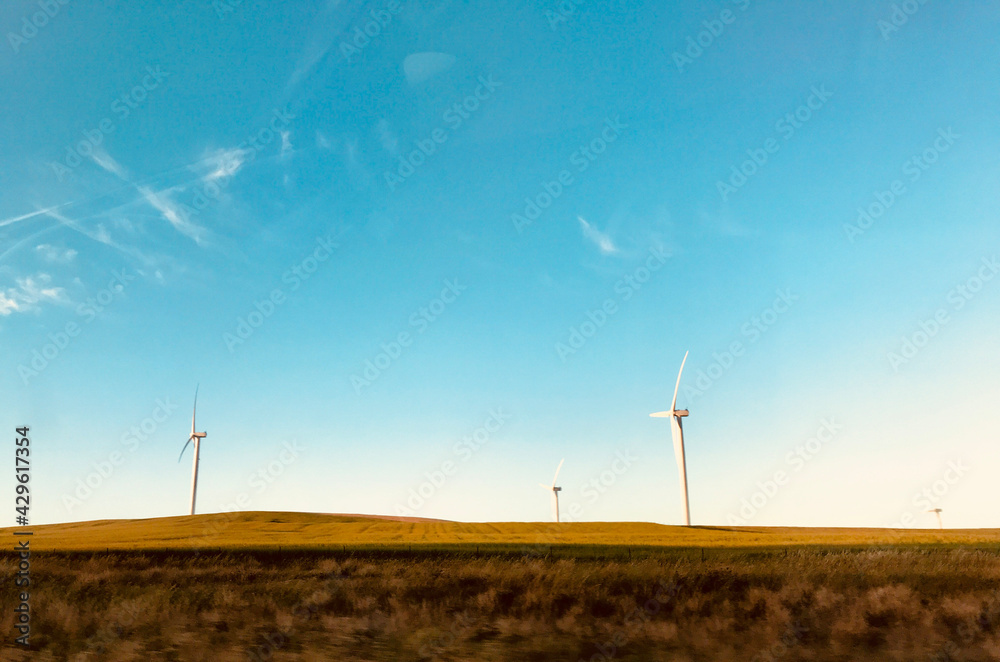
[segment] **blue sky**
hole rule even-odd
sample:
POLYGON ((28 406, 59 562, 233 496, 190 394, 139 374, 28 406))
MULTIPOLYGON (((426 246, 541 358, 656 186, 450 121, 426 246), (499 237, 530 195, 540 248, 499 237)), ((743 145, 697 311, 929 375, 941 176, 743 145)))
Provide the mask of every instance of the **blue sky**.
POLYGON ((680 522, 681 508, 668 422, 647 415, 668 407, 680 361, 690 351, 679 403, 693 412, 685 422, 693 522, 707 524, 873 526, 936 525, 928 507, 942 507, 946 526, 996 527, 998 321, 998 108, 997 8, 953 3, 768 3, 746 0, 665 7, 660 3, 504 3, 499 7, 444 0, 354 3, 169 2, 63 3, 7 2, 1 11, 0 82, 6 92, 0 129, 0 389, 5 427, 32 426, 34 522, 184 514, 189 497, 190 455, 178 464, 195 386, 200 383, 199 428, 205 428, 198 511, 249 509, 405 514, 473 521, 546 520, 551 506, 542 489, 562 457, 563 519, 680 522))

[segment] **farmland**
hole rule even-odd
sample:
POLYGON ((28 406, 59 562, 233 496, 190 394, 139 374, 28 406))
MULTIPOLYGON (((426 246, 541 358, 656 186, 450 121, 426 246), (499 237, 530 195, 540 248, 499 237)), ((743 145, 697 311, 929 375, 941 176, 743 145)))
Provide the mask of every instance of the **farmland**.
MULTIPOLYGON (((32 545, 32 652, 15 649, 8 635, 0 646, 4 660, 567 660, 991 660, 1000 657, 1000 557, 997 531, 890 531, 886 530, 681 528, 639 523, 547 524, 517 523, 472 524, 300 513, 245 513, 128 521, 111 521, 35 527, 32 545)), ((6 579, 0 589, 4 606, 15 602, 13 583, 6 579)), ((4 577, 14 574, 15 559, 0 555, 4 577)), ((5 633, 13 632, 12 611, 5 609, 0 620, 5 633)))
MULTIPOLYGON (((937 547, 959 546, 1000 548, 1000 530, 865 529, 734 527, 681 527, 639 522, 579 523, 467 523, 423 519, 279 512, 241 512, 135 520, 105 520, 33 527, 32 549, 68 551, 211 550, 215 551, 321 549, 394 549, 427 548, 456 550, 485 549, 521 551, 525 546, 585 546, 605 548, 609 552, 616 548, 643 547, 661 551, 685 549, 766 549, 804 546, 831 548, 910 545, 937 547)), ((0 529, 3 536, 13 529, 0 529)))

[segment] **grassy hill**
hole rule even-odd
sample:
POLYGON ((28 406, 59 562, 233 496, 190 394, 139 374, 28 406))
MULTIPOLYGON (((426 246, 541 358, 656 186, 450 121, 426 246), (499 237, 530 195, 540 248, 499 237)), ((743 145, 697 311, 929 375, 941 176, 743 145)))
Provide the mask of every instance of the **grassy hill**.
MULTIPOLYGON (((684 527, 638 522, 580 523, 466 523, 425 519, 287 512, 245 512, 131 520, 103 520, 31 527, 34 551, 220 549, 368 548, 500 547, 553 546, 684 548, 734 548, 906 546, 966 546, 995 548, 1000 545, 1000 530, 906 530, 884 529, 759 527, 684 527)), ((10 528, 0 530, 0 535, 12 537, 10 528)))

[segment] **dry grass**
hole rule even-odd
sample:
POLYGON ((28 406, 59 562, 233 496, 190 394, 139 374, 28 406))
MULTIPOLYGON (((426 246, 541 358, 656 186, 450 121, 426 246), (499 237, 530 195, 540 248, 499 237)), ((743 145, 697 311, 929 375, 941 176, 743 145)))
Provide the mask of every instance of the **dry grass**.
MULTIPOLYGON (((995 553, 949 549, 824 553, 800 548, 788 554, 715 550, 707 561, 666 556, 632 560, 552 559, 517 556, 474 557, 449 554, 185 554, 132 553, 81 555, 41 555, 33 558, 33 652, 17 652, 6 635, 0 649, 3 660, 342 660, 706 660, 1000 660, 1000 559, 995 553)), ((12 605, 14 560, 3 558, 2 604, 12 605)), ((0 622, 3 632, 12 633, 12 611, 4 608, 0 622)))

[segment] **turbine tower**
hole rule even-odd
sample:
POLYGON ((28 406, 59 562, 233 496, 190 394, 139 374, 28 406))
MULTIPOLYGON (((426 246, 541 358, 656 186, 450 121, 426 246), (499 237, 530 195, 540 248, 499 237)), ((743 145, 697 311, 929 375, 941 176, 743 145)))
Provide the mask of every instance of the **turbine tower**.
POLYGON ((197 401, 198 388, 196 385, 196 391, 194 401, 194 406, 192 416, 192 422, 191 433, 185 445, 182 450, 178 460, 179 463, 184 453, 190 443, 194 440, 194 452, 191 495, 190 515, 195 515, 195 509, 196 497, 200 449, 200 441, 207 436, 207 432, 196 432, 195 420, 197 401))
POLYGON ((927 511, 928 513, 932 512, 936 514, 940 529, 943 529, 943 524, 941 516, 942 508, 936 508, 927 511))
POLYGON ((559 464, 555 473, 551 486, 543 484, 538 484, 545 490, 551 490, 553 497, 553 501, 555 517, 555 522, 560 523, 558 493, 563 489, 556 486, 556 480, 565 460, 563 459, 559 464))
POLYGON ((684 526, 690 526, 690 515, 685 453, 682 423, 682 418, 687 417, 689 413, 688 409, 678 410, 676 406, 681 377, 689 352, 686 352, 678 376, 672 403, 671 410, 650 414, 651 417, 663 418, 667 417, 671 418, 671 424, 674 447, 680 478, 680 483, 684 512, 684 526))

